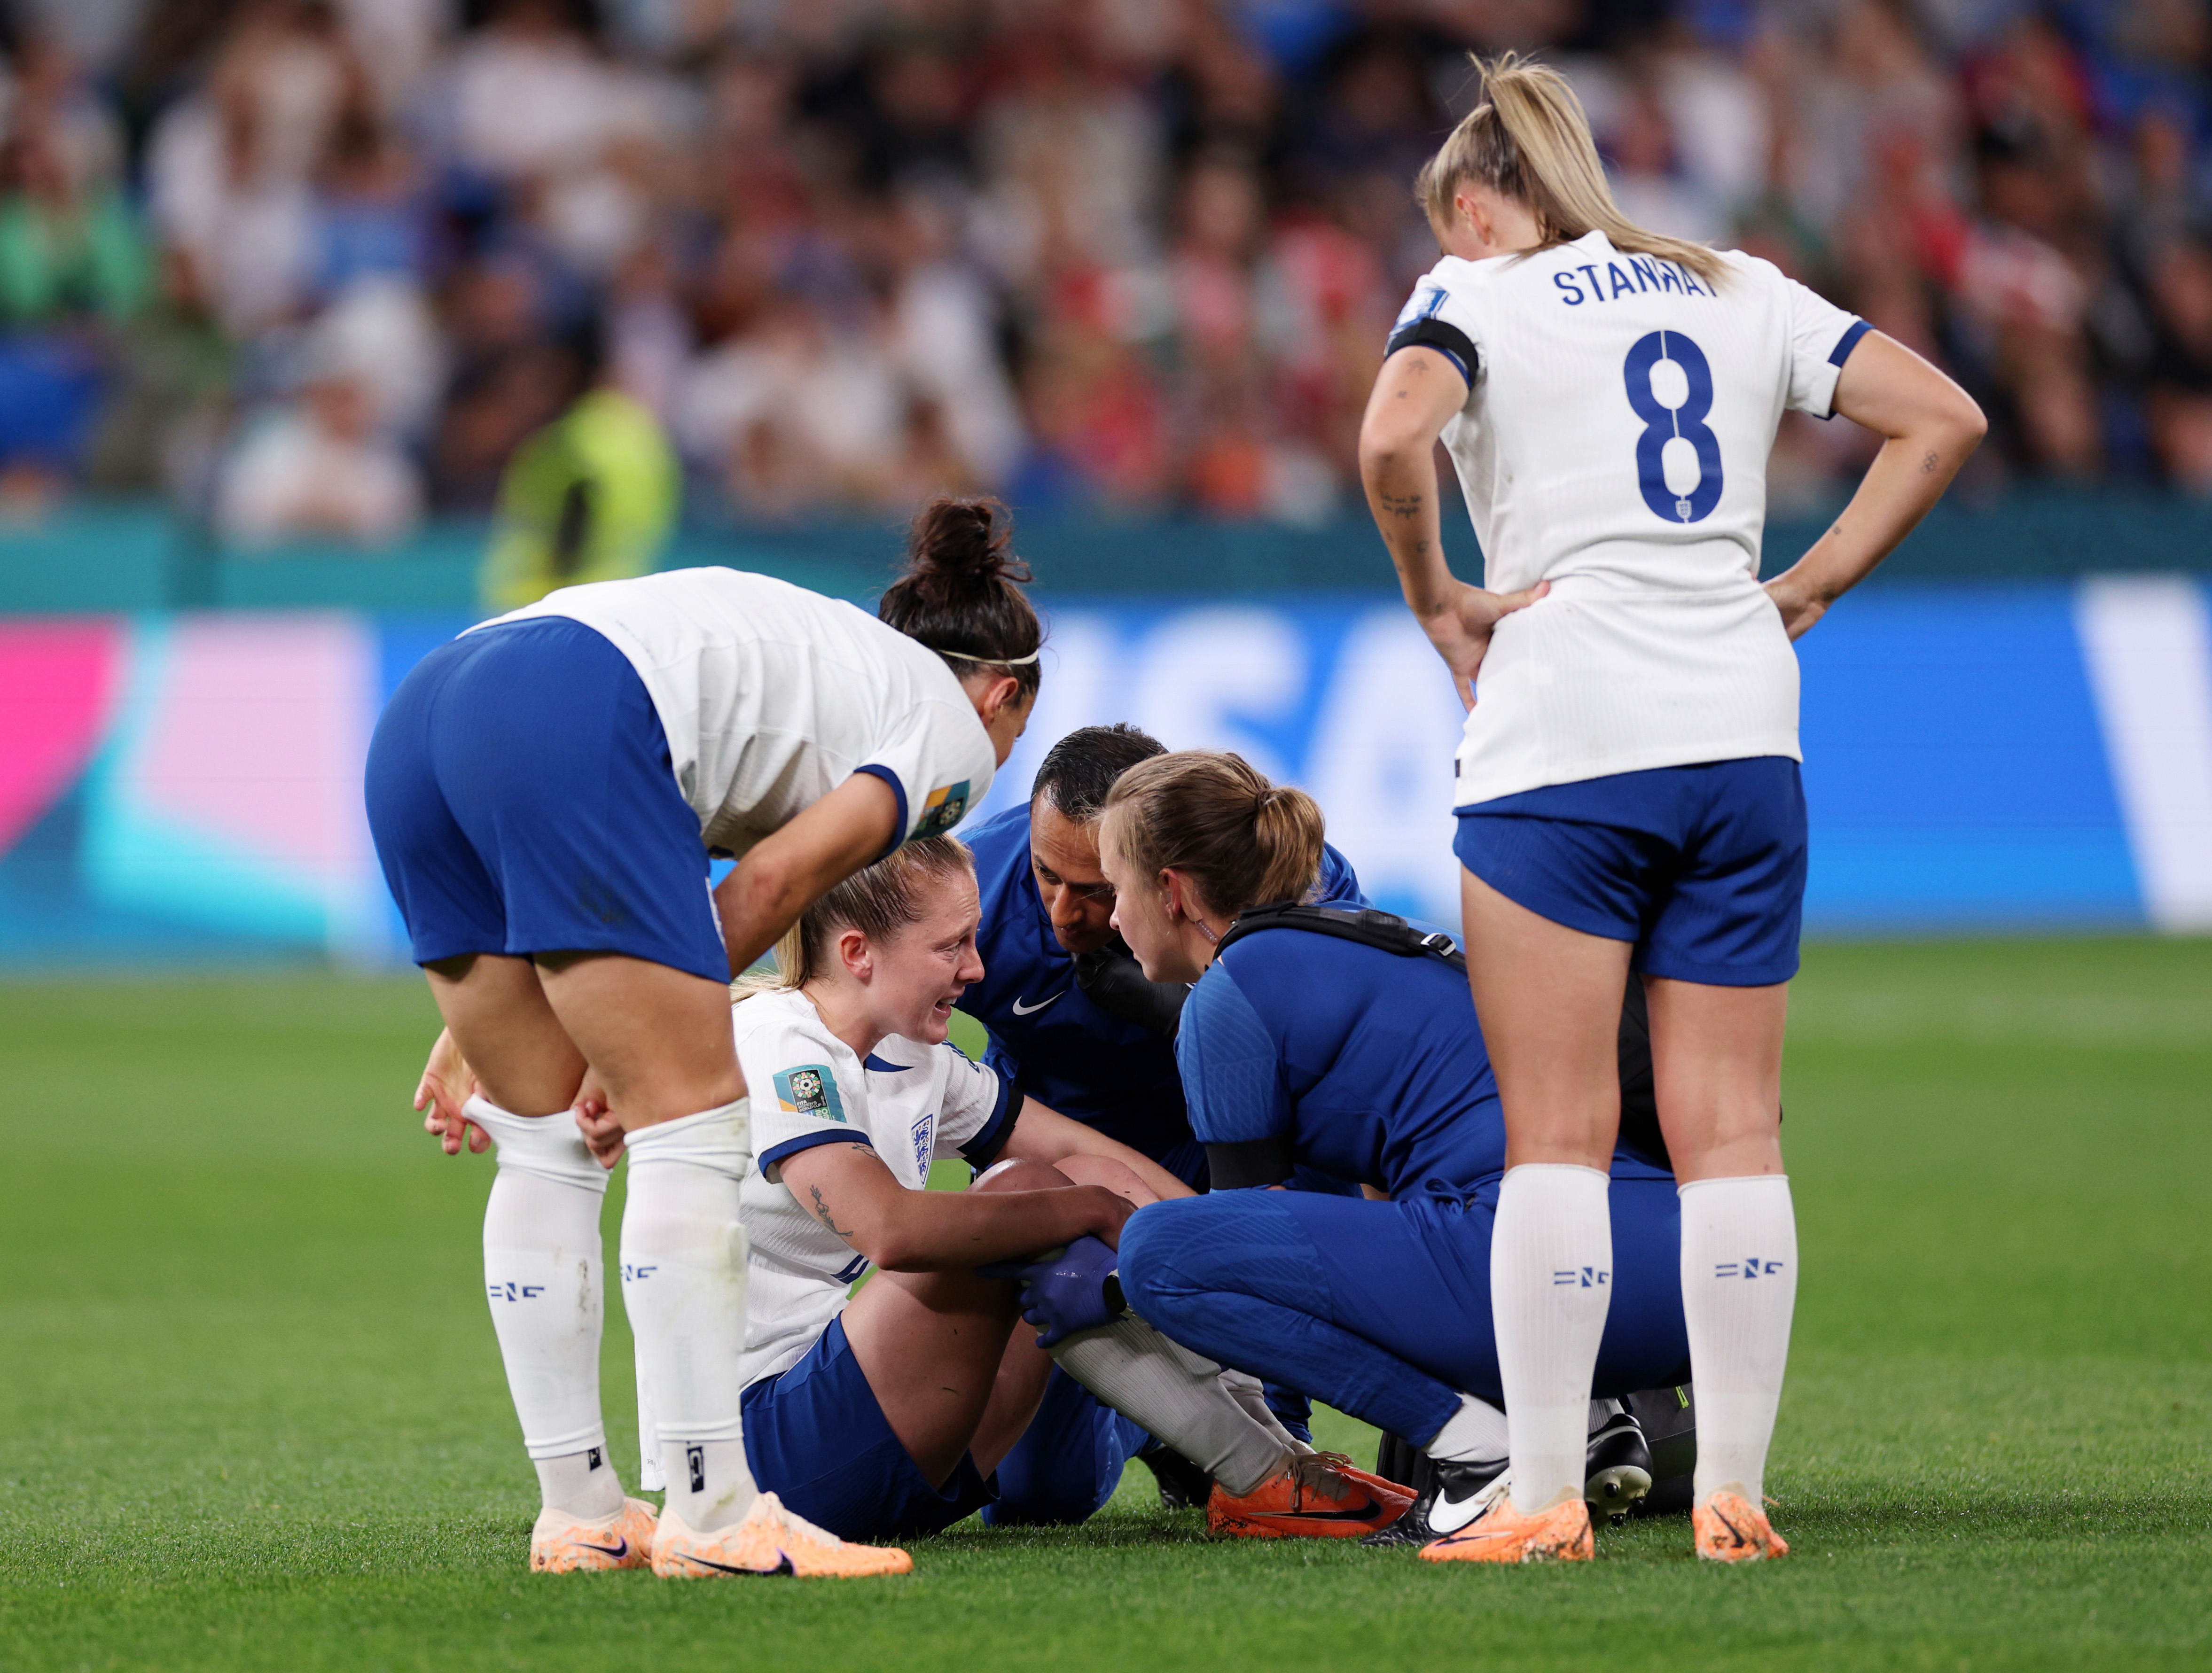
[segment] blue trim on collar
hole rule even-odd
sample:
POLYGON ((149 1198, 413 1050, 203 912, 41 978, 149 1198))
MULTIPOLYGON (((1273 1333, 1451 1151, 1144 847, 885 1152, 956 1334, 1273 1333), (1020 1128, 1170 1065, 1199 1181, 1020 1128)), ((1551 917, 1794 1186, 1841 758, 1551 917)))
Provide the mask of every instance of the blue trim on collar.
POLYGON ((905 1072, 915 1066, 889 1062, 871 1052, 863 1060, 864 1069, 883 1072, 905 1072))

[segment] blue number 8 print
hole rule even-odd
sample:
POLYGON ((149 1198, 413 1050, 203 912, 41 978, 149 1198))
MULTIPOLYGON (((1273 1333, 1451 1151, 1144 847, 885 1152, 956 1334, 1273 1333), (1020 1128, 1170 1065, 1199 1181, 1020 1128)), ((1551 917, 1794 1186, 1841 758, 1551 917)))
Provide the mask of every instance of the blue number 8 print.
POLYGON ((1723 469, 1717 437, 1704 421, 1711 408, 1715 391, 1709 363, 1698 344, 1680 332, 1653 331, 1638 341, 1628 354, 1624 369, 1627 396, 1632 409, 1645 426, 1637 445, 1636 458, 1642 494, 1652 512, 1666 519, 1687 524, 1703 519, 1715 509, 1723 491, 1723 469), (1667 487, 1662 452, 1668 442, 1679 438, 1693 445, 1699 473, 1697 483, 1686 495, 1677 495, 1667 487), (1662 359, 1680 366, 1687 383, 1687 396, 1681 407, 1671 409, 1659 403, 1651 387, 1651 373, 1662 359))

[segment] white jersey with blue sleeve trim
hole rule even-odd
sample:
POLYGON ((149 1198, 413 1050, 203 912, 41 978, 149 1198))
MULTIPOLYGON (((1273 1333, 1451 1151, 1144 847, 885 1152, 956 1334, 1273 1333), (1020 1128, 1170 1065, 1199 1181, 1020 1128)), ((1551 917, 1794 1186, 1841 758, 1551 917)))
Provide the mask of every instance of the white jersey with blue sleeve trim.
POLYGON ((987 794, 997 766, 992 743, 958 679, 935 652, 855 607, 761 574, 705 567, 565 588, 499 621, 553 615, 575 620, 601 633, 629 661, 647 689, 669 743, 672 771, 711 850, 738 857, 858 772, 879 776, 898 798, 897 843, 947 832, 987 794))
POLYGON ((740 1214, 750 1246, 747 1337, 740 1373, 746 1385, 795 1363, 842 1309, 867 1262, 782 1184, 781 1165, 794 1155, 822 1143, 860 1144, 872 1149, 902 1186, 923 1189, 932 1161, 957 1156, 982 1166, 996 1157, 1018 1112, 1021 1097, 994 1069, 973 1063, 950 1044, 933 1046, 892 1036, 862 1059, 830 1032, 809 999, 797 991, 772 991, 744 1000, 732 1009, 736 1045, 750 1096, 756 1166, 741 1187, 740 1214))
POLYGON ((1798 753, 1796 662, 1776 609, 1758 585, 1768 453, 1786 408, 1829 417, 1841 367, 1868 327, 1759 258, 1724 252, 1727 279, 1712 286, 1673 262, 1620 252, 1595 232, 1547 251, 1471 262, 1447 256, 1420 282, 1394 330, 1389 349, 1425 346, 1445 355, 1467 381, 1467 401, 1443 430, 1485 558, 1484 585, 1504 592, 1551 582, 1548 597, 1500 622, 1484 663, 1459 761, 1459 807, 1545 785, 1692 762, 1798 753))

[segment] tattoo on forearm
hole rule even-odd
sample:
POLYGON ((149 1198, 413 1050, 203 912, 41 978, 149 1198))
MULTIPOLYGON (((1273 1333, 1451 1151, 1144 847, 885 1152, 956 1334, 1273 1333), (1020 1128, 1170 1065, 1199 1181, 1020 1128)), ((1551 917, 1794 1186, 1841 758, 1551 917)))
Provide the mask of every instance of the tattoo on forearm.
POLYGON ((837 1225, 817 1186, 810 1188, 816 1215, 825 1227, 849 1244, 854 1235, 852 1232, 837 1225))
POLYGON ((1395 495, 1383 494, 1378 495, 1379 502, 1386 511, 1401 518, 1411 519, 1421 515, 1425 502, 1422 494, 1395 495))
POLYGON ((1930 450, 1923 460, 1921 467, 1921 474, 1932 474, 1939 468, 1940 459, 1938 453, 1930 450))

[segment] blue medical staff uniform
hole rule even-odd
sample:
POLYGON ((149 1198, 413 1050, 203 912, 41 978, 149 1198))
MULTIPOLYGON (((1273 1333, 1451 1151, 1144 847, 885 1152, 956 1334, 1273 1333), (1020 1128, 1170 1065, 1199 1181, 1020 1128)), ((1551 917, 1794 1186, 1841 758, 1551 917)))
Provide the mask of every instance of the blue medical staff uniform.
MULTIPOLYGON (((1459 1390, 1501 1403, 1487 1260, 1506 1142, 1496 1083, 1464 978, 1443 962, 1287 928, 1252 934, 1225 949, 1186 1003, 1176 1047, 1194 1130, 1201 1142, 1223 1145, 1281 1139, 1298 1162, 1390 1193, 1389 1203, 1292 1191, 1239 1190, 1148 1206, 1129 1221, 1120 1243, 1120 1279, 1133 1307, 1156 1327, 1195 1351, 1308 1393, 1421 1445, 1457 1410, 1459 1390)), ((1623 1139, 1612 1164, 1613 1270, 1561 1274, 1560 1282, 1605 1287, 1613 1294, 1592 1393, 1601 1397, 1687 1380, 1688 1351, 1678 1282, 1680 1221, 1674 1181, 1664 1161, 1623 1139)))
MULTIPOLYGON (((1057 942, 1031 870, 1027 804, 1007 809, 961 834, 975 858, 983 918, 977 942, 986 975, 963 994, 960 1008, 991 1030, 1002 1072, 1010 1060, 1020 1090, 1048 1107, 1136 1149, 1199 1191, 1207 1188, 1206 1153, 1191 1132, 1173 1044, 1151 1030, 1103 1011, 1076 986, 1073 958, 1057 942)), ((1151 1443, 1150 1436, 1055 1368, 1037 1416, 995 1472, 999 1498, 984 1513, 992 1524, 1080 1522, 1109 1498, 1126 1460, 1151 1443)), ((1320 893, 1326 904, 1366 906, 1351 864, 1338 852, 1325 846, 1320 893)), ((1305 1400, 1292 1390, 1269 1388, 1269 1402, 1292 1432, 1303 1434, 1309 1412, 1305 1400)))
MULTIPOLYGON (((1050 1108, 1136 1149, 1196 1189, 1206 1188, 1206 1153, 1191 1132, 1173 1045, 1149 1029, 1104 1012, 1075 985, 1074 961, 1057 943, 1030 870, 1028 807, 1006 810, 960 835, 975 853, 983 915, 977 943, 986 975, 964 993, 959 1008, 985 1025, 1016 1064, 1020 1090, 1050 1108)), ((1365 906, 1352 864, 1334 848, 1325 848, 1319 902, 1365 906)))

